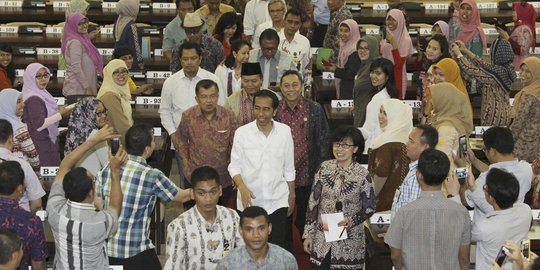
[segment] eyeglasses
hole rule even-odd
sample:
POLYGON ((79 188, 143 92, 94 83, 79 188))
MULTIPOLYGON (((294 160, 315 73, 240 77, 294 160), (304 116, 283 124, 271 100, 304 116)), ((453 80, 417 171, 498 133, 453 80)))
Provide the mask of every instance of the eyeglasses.
POLYGON ((200 32, 200 28, 196 28, 192 29, 185 29, 186 34, 193 34, 191 35, 198 34, 200 32))
POLYGON ((341 148, 347 150, 354 146, 355 145, 349 144, 348 144, 340 142, 334 142, 333 145, 334 148, 341 148))
POLYGON ((129 71, 126 69, 121 69, 123 70, 118 70, 113 72, 112 74, 115 76, 122 75, 128 75, 129 71))
POLYGON ((99 112, 96 111, 96 116, 100 117, 105 116, 106 116, 108 111, 109 110, 105 109, 99 112))
POLYGON ((51 75, 52 74, 46 73, 42 73, 44 74, 38 74, 34 77, 39 80, 40 79, 49 79, 51 75))

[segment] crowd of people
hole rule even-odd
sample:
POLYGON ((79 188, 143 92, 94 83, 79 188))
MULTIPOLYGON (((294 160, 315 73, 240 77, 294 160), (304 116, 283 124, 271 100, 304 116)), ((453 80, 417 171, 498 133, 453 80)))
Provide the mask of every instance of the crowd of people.
POLYGON ((173 146, 179 177, 173 179, 147 162, 157 148, 152 127, 133 117, 131 95, 154 93, 153 84, 136 84, 129 75, 132 70, 145 70, 141 34, 136 26, 140 0, 119 0, 113 34, 115 45, 113 59, 106 62, 93 42, 100 31, 89 32, 88 3, 84 0, 71 0, 62 35, 58 67, 67 70, 62 91, 69 105, 59 106, 47 88, 53 69, 36 62, 27 66, 21 79, 16 77, 12 57, 13 49, 7 44, 0 44, 0 269, 42 270, 52 264, 53 269, 108 269, 109 265, 121 265, 125 269, 298 269, 299 265, 293 253, 293 231, 298 230, 313 269, 365 269, 369 245, 363 223, 376 212, 391 212, 391 223, 387 233, 377 236, 389 246, 394 269, 471 269, 470 248, 476 242, 475 269, 540 269, 540 260, 521 254, 520 243, 525 242, 531 225, 531 207, 540 207, 540 58, 529 55, 536 44, 536 10, 525 1, 512 4, 514 25, 512 31, 498 25, 499 36, 492 43, 486 60, 488 46, 476 0, 455 0, 451 21, 436 21, 428 41, 415 43, 409 34, 406 10, 393 3, 387 13, 381 35, 363 35, 344 0, 283 1, 273 0, 227 1, 207 0, 200 6, 191 0, 175 0, 178 14, 164 29, 162 47, 172 75, 163 82, 158 114, 173 146), (330 50, 321 70, 335 74, 335 97, 354 100, 352 123, 331 129, 323 107, 312 98, 315 63, 311 47, 330 50), (157 203, 182 202, 185 210, 167 226, 165 263, 160 262, 150 236, 150 219, 157 203), (474 151, 466 140, 474 131, 474 105, 470 97, 481 95, 479 124, 485 127, 482 151, 474 151), (417 115, 404 101, 408 91, 407 67, 417 67, 419 76, 414 90, 421 107, 417 115), (49 257, 43 226, 50 226, 55 243, 54 259, 49 257), (47 185, 41 167, 58 167, 53 183, 47 185), (508 259, 502 265, 494 261, 504 245, 508 259), (509 98, 518 81, 522 85, 512 105, 509 98), (41 208, 48 212, 44 222, 36 214, 41 208), (58 128, 62 119, 69 124, 65 133, 58 128), (467 210, 474 209, 472 220, 467 210))

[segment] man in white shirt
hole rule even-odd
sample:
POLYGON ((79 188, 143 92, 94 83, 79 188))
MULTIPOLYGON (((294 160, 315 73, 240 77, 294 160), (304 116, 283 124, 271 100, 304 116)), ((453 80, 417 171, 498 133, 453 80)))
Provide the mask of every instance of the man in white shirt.
MULTIPOLYGON (((199 67, 201 60, 201 55, 202 51, 200 45, 192 42, 184 42, 179 49, 182 69, 175 73, 165 80, 162 88, 161 97, 161 101, 159 111, 162 125, 168 132, 174 146, 176 150, 178 146, 177 136, 174 134, 176 131, 181 119, 182 113, 190 107, 197 105, 195 98, 195 88, 197 83, 203 79, 208 79, 219 82, 219 80, 216 75, 199 67)), ((226 94, 220 87, 219 94, 218 104, 223 106, 226 94)), ((187 187, 187 183, 181 173, 180 187, 187 187)), ((180 171, 182 171, 182 163, 177 155, 177 161, 180 171)), ((218 83, 218 86, 222 85, 218 83)))
MULTIPOLYGON (((489 269, 506 240, 510 240, 519 243, 527 237, 532 218, 531 213, 531 209, 528 205, 521 203, 514 204, 518 198, 520 191, 520 185, 513 174, 497 168, 491 168, 487 174, 486 183, 483 187, 478 187, 478 189, 482 189, 485 196, 486 201, 493 207, 494 211, 492 211, 482 218, 476 218, 471 230, 472 236, 471 241, 475 241, 477 245, 476 250, 476 269, 489 269)), ((508 259, 502 266, 502 269, 512 269, 512 264, 508 259)))
POLYGON ((284 231, 288 229, 287 216, 291 215, 295 205, 295 186, 294 149, 291 129, 286 125, 275 121, 271 118, 277 113, 279 101, 275 93, 264 89, 254 94, 254 115, 256 120, 237 129, 235 134, 231 156, 231 162, 228 168, 231 176, 238 189, 237 206, 238 210, 242 211, 247 207, 254 205, 264 208, 269 214, 273 229, 270 235, 269 241, 284 248, 290 246, 286 243, 284 231))
MULTIPOLYGON (((448 189, 448 194, 457 196, 451 198, 457 202, 461 201, 465 206, 474 207, 474 220, 484 217, 488 213, 494 210, 492 206, 487 201, 482 188, 486 182, 486 177, 489 171, 494 168, 504 169, 515 176, 519 184, 519 195, 517 199, 517 203, 523 203, 526 193, 530 190, 533 177, 532 168, 530 164, 524 161, 520 161, 516 159, 513 153, 514 147, 514 140, 511 131, 505 127, 491 127, 485 131, 483 135, 484 147, 483 151, 491 164, 489 166, 477 159, 470 147, 467 155, 468 161, 481 173, 475 181, 473 177, 468 177, 466 184, 467 188, 463 188, 459 191, 451 185, 448 189)), ((464 159, 454 158, 457 167, 462 167, 469 166, 464 159)), ((468 174, 473 175, 470 169, 468 174)))
POLYGON ((13 149, 13 129, 11 123, 4 119, 0 119, 0 163, 7 160, 15 161, 19 163, 24 172, 25 178, 24 176, 25 189, 18 205, 27 211, 34 213, 42 208, 42 204, 41 196, 42 197, 46 194, 36 174, 33 170, 31 166, 27 161, 16 156, 11 152, 13 149))
POLYGON ((267 21, 270 21, 270 15, 268 11, 268 1, 264 0, 250 0, 245 6, 243 23, 244 29, 244 34, 251 40, 254 34, 256 27, 261 24, 267 21))
POLYGON ((284 25, 284 15, 286 11, 286 6, 283 0, 270 0, 268 3, 268 12, 270 15, 271 20, 265 22, 256 26, 255 31, 253 35, 252 42, 252 48, 256 49, 260 47, 259 39, 262 32, 267 29, 273 29, 279 32, 283 29, 284 25))
POLYGON ((300 34, 299 30, 302 24, 300 11, 293 9, 286 11, 284 28, 278 32, 280 39, 279 49, 291 55, 296 66, 297 70, 303 71, 301 72, 305 92, 304 95, 311 92, 312 78, 312 62, 310 41, 304 36, 300 34))
POLYGON ((239 216, 235 210, 217 204, 222 193, 219 174, 213 167, 203 166, 194 170, 191 179, 193 188, 191 192, 191 197, 195 202, 195 206, 183 213, 168 225, 167 234, 167 260, 164 267, 165 270, 182 269, 215 269, 218 262, 232 250, 245 244, 240 234, 239 216))

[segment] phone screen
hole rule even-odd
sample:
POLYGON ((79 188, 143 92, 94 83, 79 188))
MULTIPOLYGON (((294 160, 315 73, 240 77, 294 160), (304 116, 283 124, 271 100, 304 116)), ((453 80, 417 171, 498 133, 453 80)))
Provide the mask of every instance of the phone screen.
POLYGON ((466 155, 467 151, 467 139, 465 135, 459 137, 459 149, 460 149, 459 153, 463 158, 466 155))
POLYGON ((385 26, 381 26, 380 31, 383 39, 386 39, 387 33, 386 35, 386 31, 387 31, 385 26))
POLYGON ((528 260, 529 260, 530 256, 530 240, 526 239, 522 241, 522 253, 524 257, 528 260))
POLYGON ((120 146, 120 142, 118 138, 113 138, 111 141, 111 154, 115 156, 118 151, 120 146))
POLYGON ((456 167, 455 174, 460 184, 463 185, 465 183, 468 173, 468 171, 466 167, 459 167, 461 168, 457 168, 456 167))
POLYGON ((495 260, 498 265, 501 266, 504 262, 506 258, 506 252, 509 250, 505 247, 502 247, 497 256, 495 260))

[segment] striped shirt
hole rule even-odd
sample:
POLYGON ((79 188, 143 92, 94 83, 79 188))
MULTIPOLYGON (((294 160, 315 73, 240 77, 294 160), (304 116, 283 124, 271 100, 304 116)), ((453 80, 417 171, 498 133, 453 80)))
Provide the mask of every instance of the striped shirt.
MULTIPOLYGON (((149 249, 153 249, 154 246, 149 238, 149 233, 150 217, 153 211, 156 201, 158 198, 163 202, 170 202, 176 196, 178 189, 174 183, 170 180, 159 170, 155 169, 148 165, 143 157, 139 156, 129 155, 128 160, 121 170, 121 177, 120 181, 123 195, 123 205, 119 220, 118 230, 109 238, 108 245, 108 253, 109 257, 120 258, 129 258, 149 249)), ((111 178, 109 164, 96 176, 96 196, 102 198, 104 203, 104 209, 108 208, 110 198, 111 186, 111 178)))
POLYGON ((392 217, 396 217, 395 216, 399 208, 415 200, 420 196, 421 190, 416 178, 416 173, 418 164, 418 160, 409 163, 409 171, 404 180, 398 191, 399 195, 394 200, 392 207, 392 217))
POLYGON ((396 214, 385 236, 385 242, 391 247, 401 250, 404 268, 417 270, 428 269, 459 269, 458 253, 460 246, 469 245, 471 240, 471 222, 467 209, 462 205, 445 198, 441 191, 428 192, 424 190, 418 199, 402 207, 396 214))
POLYGON ((53 183, 47 205, 48 217, 48 221, 52 229, 55 241, 55 245, 56 251, 53 269, 61 270, 68 269, 108 269, 108 260, 106 246, 106 241, 110 234, 115 231, 118 223, 118 213, 113 209, 101 211, 97 211, 93 204, 72 202, 66 199, 64 190, 61 183, 53 183))

